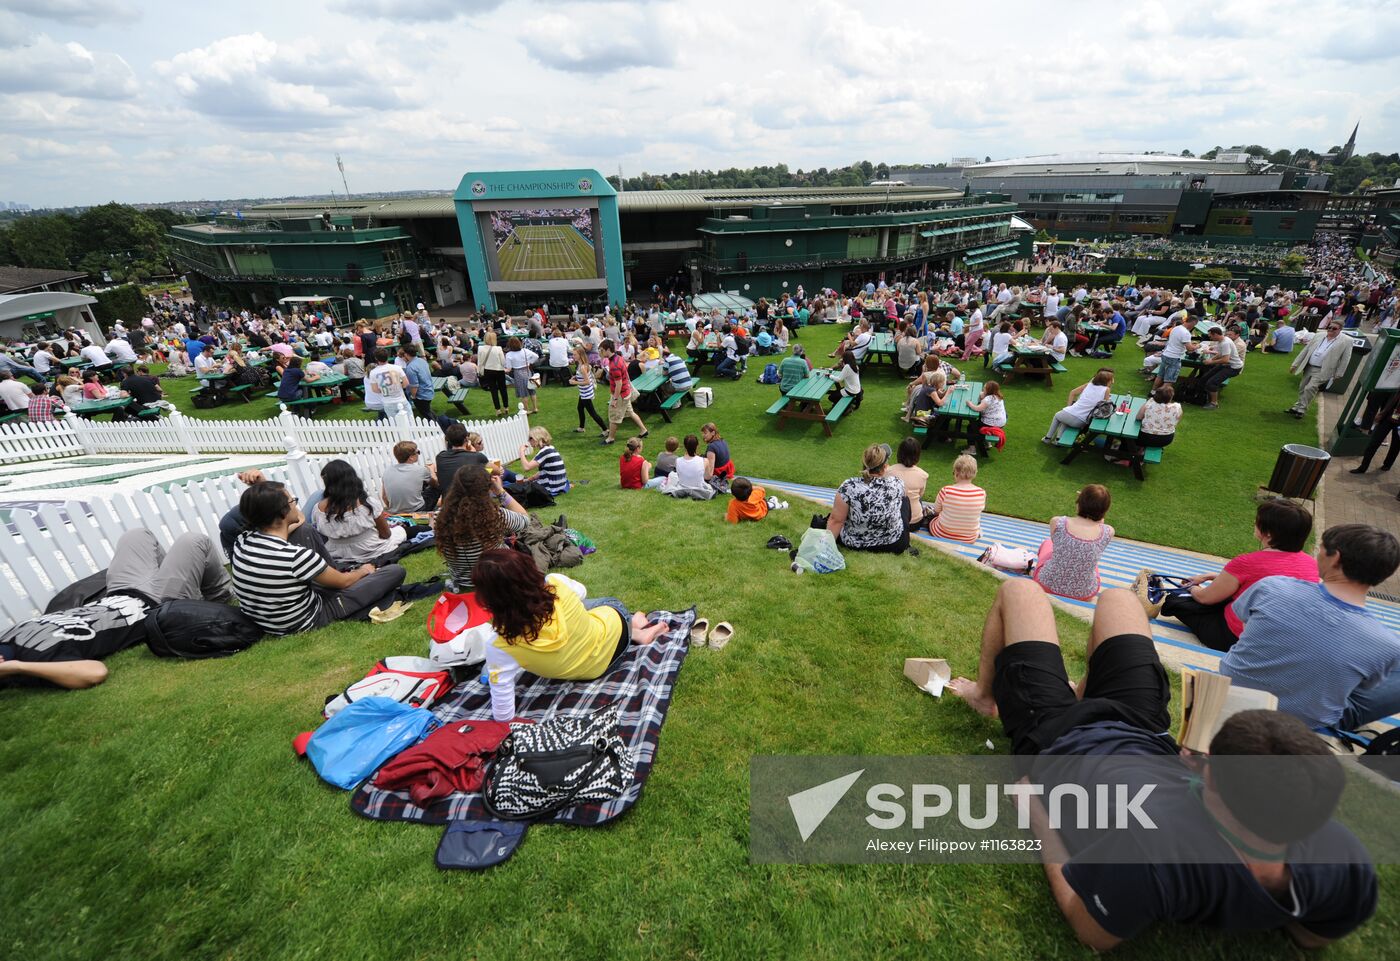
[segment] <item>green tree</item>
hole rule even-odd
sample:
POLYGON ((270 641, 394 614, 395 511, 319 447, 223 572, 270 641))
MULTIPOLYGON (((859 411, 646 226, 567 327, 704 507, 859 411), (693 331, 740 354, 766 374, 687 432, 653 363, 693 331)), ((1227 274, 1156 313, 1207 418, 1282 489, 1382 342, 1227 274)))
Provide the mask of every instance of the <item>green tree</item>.
POLYGON ((75 232, 73 218, 62 214, 53 215, 26 217, 15 221, 9 232, 9 245, 17 265, 34 268, 71 269, 75 258, 75 232))

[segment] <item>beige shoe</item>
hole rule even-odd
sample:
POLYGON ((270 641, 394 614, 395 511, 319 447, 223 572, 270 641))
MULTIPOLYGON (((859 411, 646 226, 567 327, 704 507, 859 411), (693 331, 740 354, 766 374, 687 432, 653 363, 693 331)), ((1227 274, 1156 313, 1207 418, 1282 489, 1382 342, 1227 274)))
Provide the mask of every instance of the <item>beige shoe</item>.
POLYGON ((368 615, 371 622, 378 624, 388 623, 402 617, 412 606, 412 602, 406 604, 402 601, 396 601, 382 611, 379 607, 372 608, 368 615))
POLYGON ((689 636, 689 643, 692 648, 707 646, 707 640, 709 632, 709 623, 707 619, 702 617, 697 619, 692 625, 689 636))
POLYGON ((710 633, 709 641, 709 645, 712 649, 721 650, 731 641, 735 633, 732 625, 727 622, 719 622, 710 633))
POLYGON ((1139 600, 1149 619, 1157 618, 1160 614, 1163 605, 1162 601, 1150 602, 1148 588, 1150 572, 1144 569, 1139 571, 1134 580, 1132 590, 1139 600))

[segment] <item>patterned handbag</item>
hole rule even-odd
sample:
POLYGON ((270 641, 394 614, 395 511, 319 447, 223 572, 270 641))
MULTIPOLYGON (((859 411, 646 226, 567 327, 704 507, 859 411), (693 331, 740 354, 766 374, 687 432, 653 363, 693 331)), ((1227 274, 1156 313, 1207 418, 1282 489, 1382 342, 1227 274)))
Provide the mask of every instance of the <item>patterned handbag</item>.
POLYGON ((609 801, 621 795, 634 779, 635 761, 620 737, 618 708, 615 704, 589 715, 555 718, 536 725, 516 727, 501 744, 485 770, 481 791, 484 804, 491 817, 501 820, 522 821, 541 819, 571 805, 609 801))

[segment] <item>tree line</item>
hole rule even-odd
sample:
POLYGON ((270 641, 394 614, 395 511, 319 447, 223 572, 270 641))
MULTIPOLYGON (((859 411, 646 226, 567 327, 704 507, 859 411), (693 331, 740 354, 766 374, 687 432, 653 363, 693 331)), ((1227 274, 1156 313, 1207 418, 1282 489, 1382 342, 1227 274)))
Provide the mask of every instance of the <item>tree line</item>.
POLYGON ((79 214, 57 213, 16 217, 0 225, 0 264, 34 268, 67 269, 82 271, 99 278, 105 274, 116 282, 139 281, 176 272, 170 261, 170 245, 166 234, 171 226, 191 222, 190 216, 159 208, 140 210, 120 203, 110 203, 88 209, 79 214))

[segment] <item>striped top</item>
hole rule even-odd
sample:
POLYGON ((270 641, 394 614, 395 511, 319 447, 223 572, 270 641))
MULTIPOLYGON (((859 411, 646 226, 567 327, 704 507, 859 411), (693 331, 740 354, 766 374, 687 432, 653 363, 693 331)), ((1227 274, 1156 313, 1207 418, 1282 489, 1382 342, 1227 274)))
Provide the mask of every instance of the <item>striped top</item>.
MULTIPOLYGON (((493 549, 502 546, 502 542, 485 545, 478 540, 472 540, 464 544, 455 544, 443 551, 444 557, 448 567, 454 590, 459 593, 469 593, 474 591, 472 572, 481 555, 488 547, 493 549)), ((498 507, 505 525, 507 537, 525 530, 529 520, 526 515, 498 507)))
POLYGON ((550 494, 555 495, 564 493, 568 486, 568 479, 563 458, 553 446, 547 445, 539 450, 533 458, 539 465, 538 481, 550 494))
POLYGON ((322 600, 310 585, 327 568, 327 562, 312 551, 259 531, 247 531, 236 538, 233 554, 233 585, 242 611, 269 634, 282 635, 297 633, 314 627, 322 611, 322 600))
POLYGON ((1279 709, 1296 716, 1313 728, 1334 725, 1340 720, 1352 694, 1362 687, 1370 687, 1400 667, 1400 637, 1364 609, 1338 599, 1323 586, 1284 575, 1261 578, 1233 602, 1232 609, 1245 626, 1238 640, 1220 660, 1220 671, 1240 686, 1273 692, 1279 699, 1279 709))
POLYGON ((930 527, 930 533, 938 537, 967 542, 976 542, 980 536, 980 517, 985 507, 986 495, 984 490, 969 483, 944 486, 938 493, 934 502, 938 512, 930 527))
POLYGON ((578 391, 580 400, 592 400, 595 395, 595 379, 591 367, 580 364, 576 375, 578 391))
POLYGON ((682 358, 673 353, 665 356, 664 361, 667 375, 674 389, 678 391, 688 391, 693 385, 693 379, 690 372, 682 358))

